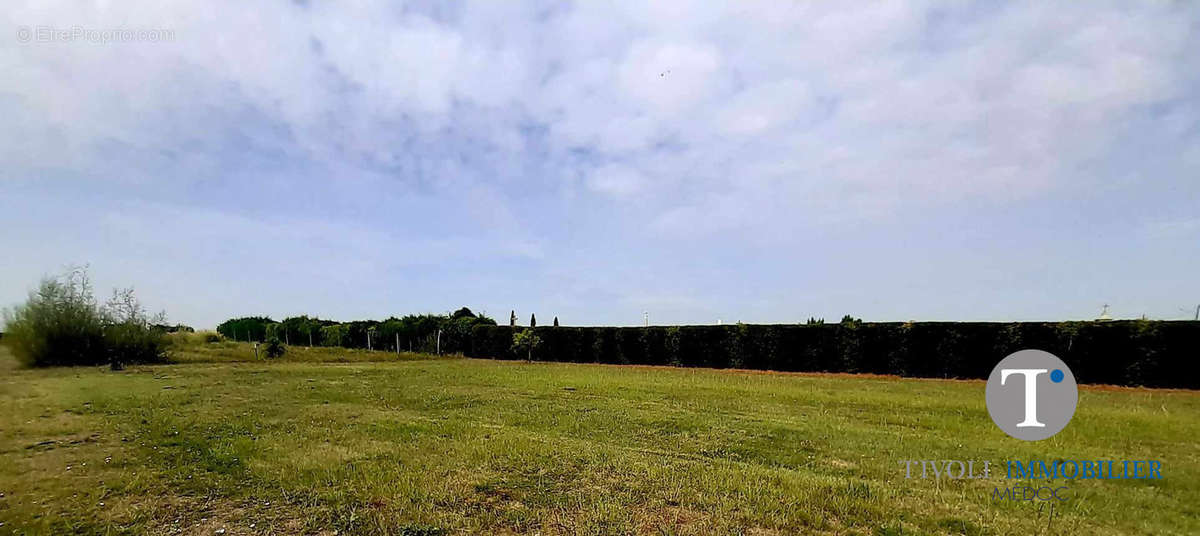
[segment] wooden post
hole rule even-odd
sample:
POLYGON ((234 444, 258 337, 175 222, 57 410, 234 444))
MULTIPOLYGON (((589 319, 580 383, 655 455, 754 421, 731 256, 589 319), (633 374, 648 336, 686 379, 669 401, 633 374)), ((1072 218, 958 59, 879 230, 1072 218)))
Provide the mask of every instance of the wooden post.
POLYGON ((372 351, 371 337, 371 333, 372 332, 368 331, 367 332, 368 351, 372 351))
POLYGON ((437 333, 437 342, 436 349, 437 355, 441 356, 440 355, 440 339, 442 331, 439 329, 437 333))
POLYGON ((258 345, 256 341, 253 345, 253 347, 255 355, 255 361, 259 360, 258 345))
POLYGON ((397 355, 398 356, 400 355, 401 351, 401 350, 398 331, 395 335, 395 347, 397 355))

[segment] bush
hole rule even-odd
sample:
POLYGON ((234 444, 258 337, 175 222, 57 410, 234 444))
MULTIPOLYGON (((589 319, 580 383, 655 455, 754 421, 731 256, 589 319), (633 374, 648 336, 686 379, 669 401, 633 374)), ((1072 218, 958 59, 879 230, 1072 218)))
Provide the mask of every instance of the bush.
POLYGON ((37 291, 31 293, 27 302, 4 313, 6 340, 20 363, 25 366, 62 366, 111 364, 117 369, 121 363, 150 363, 166 361, 167 342, 163 332, 154 328, 153 324, 162 322, 164 315, 148 316, 136 299, 132 289, 117 290, 104 306, 97 306, 85 269, 74 269, 60 277, 43 279, 37 291))
POLYGON ((278 337, 273 336, 268 338, 266 342, 265 353, 266 357, 272 359, 280 357, 284 355, 286 351, 286 348, 282 342, 278 337))
POLYGON ((104 363, 108 357, 104 349, 104 327, 102 318, 95 302, 86 272, 74 270, 58 278, 43 279, 38 289, 31 293, 26 303, 4 312, 5 340, 20 363, 25 366, 92 365, 104 363))
POLYGON ((104 336, 106 351, 109 355, 108 361, 117 369, 121 363, 148 363, 165 362, 167 342, 163 332, 154 328, 154 324, 160 324, 165 321, 165 314, 161 313, 152 317, 148 315, 136 298, 132 288, 114 290, 112 297, 101 310, 104 326, 104 336))
POLYGON ((204 343, 209 344, 217 343, 222 341, 222 337, 218 333, 212 332, 206 332, 202 334, 202 339, 204 343))

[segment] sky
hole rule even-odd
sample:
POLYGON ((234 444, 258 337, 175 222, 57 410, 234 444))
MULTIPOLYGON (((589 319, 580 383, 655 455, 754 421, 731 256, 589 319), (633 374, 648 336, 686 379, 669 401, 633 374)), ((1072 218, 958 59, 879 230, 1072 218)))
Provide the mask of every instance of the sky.
POLYGON ((652 324, 790 323, 849 314, 870 321, 925 320, 1001 321, 1091 319, 1108 303, 1115 318, 1192 318, 1200 293, 1200 2, 495 2, 311 2, 161 1, 79 2, 7 0, 0 11, 0 307, 19 304, 42 277, 86 262, 99 293, 132 285, 147 308, 201 329, 233 316, 310 314, 344 321, 470 307, 505 322, 509 313, 572 325, 640 325, 646 311, 652 324))

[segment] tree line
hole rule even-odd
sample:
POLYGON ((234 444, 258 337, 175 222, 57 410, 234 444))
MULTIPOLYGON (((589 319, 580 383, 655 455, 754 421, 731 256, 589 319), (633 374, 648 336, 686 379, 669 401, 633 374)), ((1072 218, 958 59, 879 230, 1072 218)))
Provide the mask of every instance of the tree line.
POLYGON ((341 322, 304 315, 291 317, 278 321, 262 316, 252 316, 229 319, 217 326, 218 333, 227 338, 238 341, 270 342, 276 340, 283 344, 293 346, 324 346, 396 351, 465 353, 469 347, 472 329, 478 326, 496 326, 495 320, 481 313, 477 314, 466 306, 448 314, 411 314, 400 317, 393 316, 381 321, 371 320, 341 322))

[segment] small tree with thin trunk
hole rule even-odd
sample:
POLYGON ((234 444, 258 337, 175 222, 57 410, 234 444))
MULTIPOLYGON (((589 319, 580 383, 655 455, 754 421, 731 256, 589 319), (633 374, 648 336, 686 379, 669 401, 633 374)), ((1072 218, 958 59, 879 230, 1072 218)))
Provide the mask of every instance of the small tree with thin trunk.
POLYGON ((532 361, 532 351, 540 345, 542 341, 535 333, 533 329, 524 329, 513 334, 512 351, 518 354, 524 351, 527 361, 532 361))

